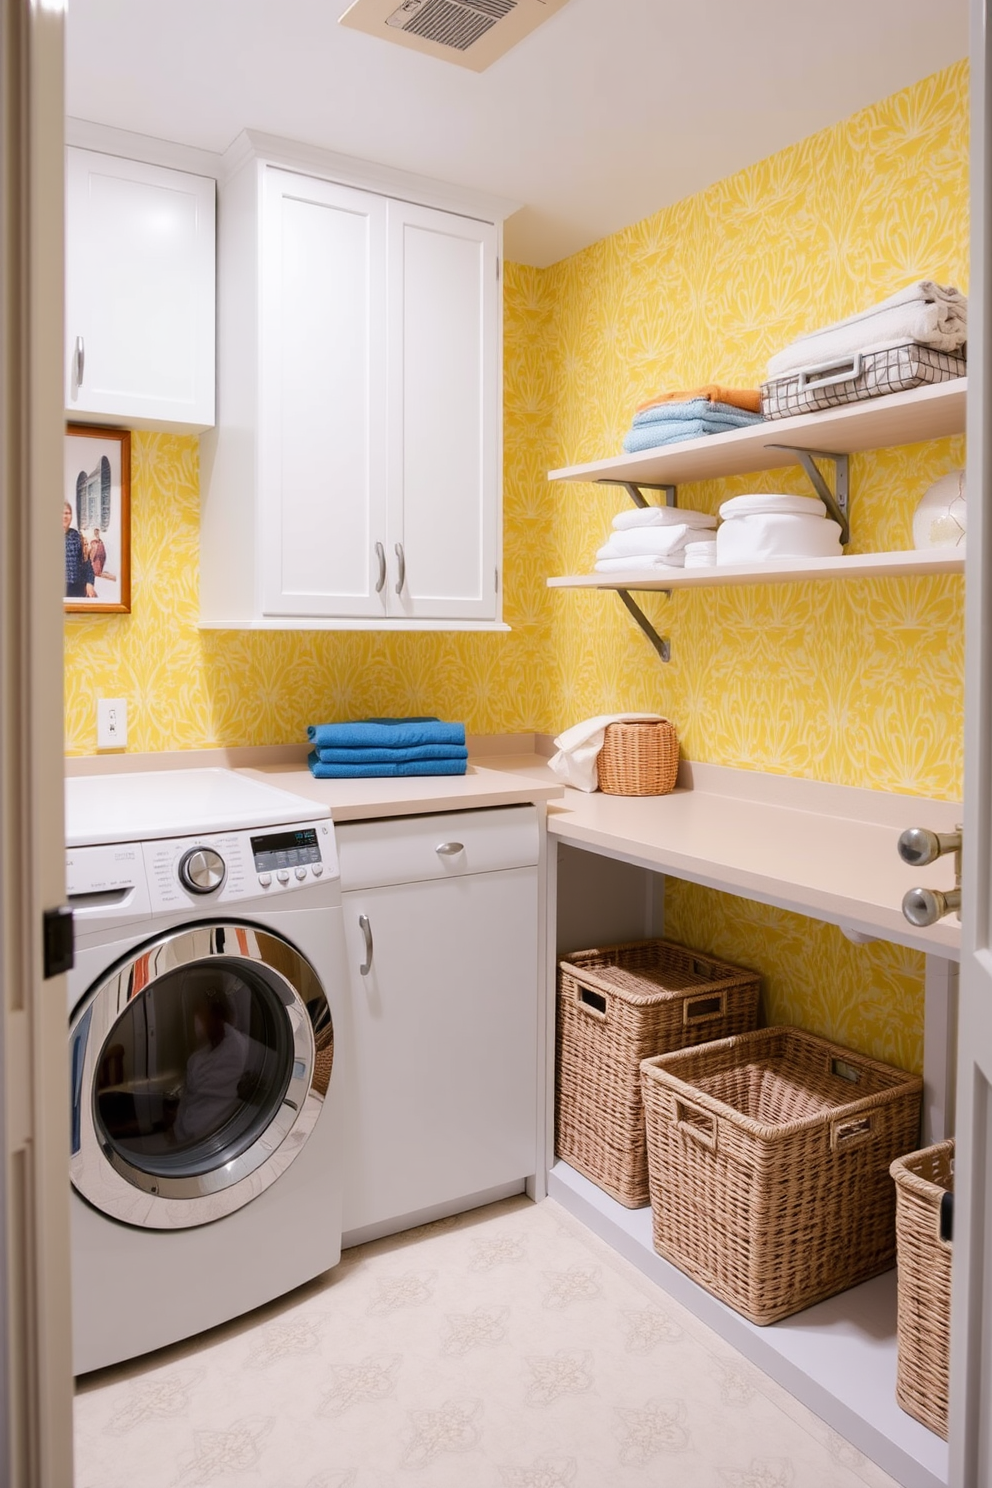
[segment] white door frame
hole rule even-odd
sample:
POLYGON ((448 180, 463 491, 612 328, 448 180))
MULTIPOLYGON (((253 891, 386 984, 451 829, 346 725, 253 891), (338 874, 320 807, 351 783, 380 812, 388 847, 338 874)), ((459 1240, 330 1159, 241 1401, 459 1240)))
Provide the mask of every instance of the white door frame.
POLYGON ((62 560, 58 521, 62 478, 63 132, 63 0, 2 0, 0 10, 0 569, 0 1091, 0 1481, 22 1488, 72 1488, 72 1405, 67 1158, 66 991, 63 977, 43 978, 43 911, 64 901, 62 690, 62 560))
POLYGON ((992 1149, 992 561, 992 421, 989 416, 992 294, 992 241, 985 216, 992 205, 992 151, 989 147, 990 87, 989 0, 972 0, 971 71, 971 271, 969 317, 968 455, 969 526, 966 567, 965 774, 961 981, 959 1007, 950 1415, 950 1488, 989 1488, 992 1478, 990 1442, 992 1390, 992 1149))

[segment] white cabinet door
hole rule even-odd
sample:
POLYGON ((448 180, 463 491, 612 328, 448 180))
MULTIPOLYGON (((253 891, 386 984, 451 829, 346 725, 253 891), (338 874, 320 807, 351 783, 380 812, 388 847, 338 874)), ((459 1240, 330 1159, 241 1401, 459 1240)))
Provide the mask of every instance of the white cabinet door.
POLYGON ((499 515, 499 429, 501 386, 497 229, 491 224, 399 201, 389 201, 390 608, 393 614, 419 618, 494 619, 496 615, 499 515))
POLYGON ((536 1170, 537 868, 530 867, 343 893, 355 1043, 352 1077, 353 1122, 349 1128, 344 1208, 345 1233, 377 1225, 529 1177, 536 1170), (372 948, 370 969, 364 977, 358 969, 366 960, 366 940, 358 920, 366 915, 372 948))
POLYGON ((376 195, 270 168, 264 178, 261 286, 260 427, 259 493, 262 548, 259 558, 264 615, 382 617, 386 612, 386 385, 385 300, 386 200, 376 195))
POLYGON ((66 410, 71 418, 198 430, 214 424, 215 292, 215 182, 211 179, 70 147, 67 152, 66 287, 66 410))

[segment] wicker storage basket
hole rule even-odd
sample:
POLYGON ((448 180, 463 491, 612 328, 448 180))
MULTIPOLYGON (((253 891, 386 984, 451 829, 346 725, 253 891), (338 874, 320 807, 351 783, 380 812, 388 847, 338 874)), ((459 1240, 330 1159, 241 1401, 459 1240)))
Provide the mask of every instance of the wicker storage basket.
POLYGON ((666 720, 611 723, 606 727, 603 746, 598 757, 598 781, 600 790, 608 794, 643 796, 666 794, 674 789, 678 771, 678 738, 674 726, 666 720))
POLYGON ((895 1261, 895 1196, 888 1169, 894 1158, 918 1140, 922 1085, 920 1078, 871 1060, 795 1028, 777 1026, 643 1062, 642 1070, 655 1250, 757 1325, 771 1323, 892 1267, 895 1261))
POLYGON ((951 1265, 951 1242, 941 1239, 941 1206, 944 1195, 953 1191, 954 1142, 946 1141, 894 1161, 890 1171, 896 1183, 896 1221, 898 1268, 898 1361, 896 1394, 899 1406, 942 1437, 947 1439, 951 1265))
POLYGON ((649 1201, 644 1121, 638 1066, 645 1057, 755 1027, 761 981, 755 973, 726 964, 669 941, 655 939, 575 952, 559 964, 557 1018, 556 1153, 627 1207, 644 1207, 649 1201))
POLYGON ((933 384, 964 376, 967 371, 964 347, 958 353, 945 353, 914 342, 893 348, 843 359, 835 364, 811 367, 765 383, 761 386, 761 410, 766 419, 782 418, 868 399, 926 384, 933 384))

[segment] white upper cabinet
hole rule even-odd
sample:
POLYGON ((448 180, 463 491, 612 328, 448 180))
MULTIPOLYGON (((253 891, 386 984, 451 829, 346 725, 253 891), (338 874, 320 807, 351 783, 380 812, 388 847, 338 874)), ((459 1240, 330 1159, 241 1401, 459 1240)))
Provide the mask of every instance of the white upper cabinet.
POLYGON ((305 171, 251 148, 221 188, 219 258, 219 401, 217 429, 203 440, 201 551, 201 623, 206 626, 280 628, 500 628, 501 296, 499 262, 501 215, 414 201, 417 184, 363 174, 358 162, 320 164, 309 151, 305 171))
POLYGON ((375 592, 380 570, 375 545, 386 542, 386 307, 381 291, 385 273, 386 201, 375 195, 272 169, 264 177, 262 244, 264 275, 261 298, 261 453, 262 612, 271 616, 380 616, 385 583, 375 592))
POLYGON ((200 432, 214 423, 215 273, 215 184, 213 179, 72 147, 67 150, 65 406, 70 419, 200 432))
POLYGON ((496 529, 491 517, 497 506, 499 393, 498 369, 492 357, 498 304, 496 229, 493 225, 392 200, 389 204, 389 356, 390 385, 389 535, 398 570, 390 604, 395 612, 416 617, 495 617, 496 529))

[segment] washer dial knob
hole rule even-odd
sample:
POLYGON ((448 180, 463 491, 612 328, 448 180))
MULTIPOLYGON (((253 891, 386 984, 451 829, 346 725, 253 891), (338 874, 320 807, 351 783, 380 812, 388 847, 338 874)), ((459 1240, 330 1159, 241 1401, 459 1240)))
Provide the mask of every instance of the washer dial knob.
POLYGON ((178 872, 181 884, 189 891, 196 894, 208 894, 219 888, 223 883, 226 876, 226 864, 220 854, 211 848, 195 848, 187 851, 181 859, 178 872))

